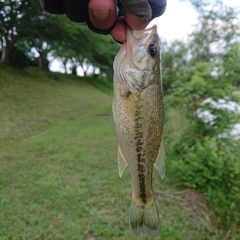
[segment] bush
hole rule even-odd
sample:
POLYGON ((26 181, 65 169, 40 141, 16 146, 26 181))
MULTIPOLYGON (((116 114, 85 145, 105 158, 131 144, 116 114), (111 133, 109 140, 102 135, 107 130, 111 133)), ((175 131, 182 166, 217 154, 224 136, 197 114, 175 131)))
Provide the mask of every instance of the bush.
POLYGON ((10 65, 17 68, 21 69, 29 66, 30 64, 30 60, 26 53, 23 49, 16 47, 14 47, 10 52, 9 61, 10 65))
POLYGON ((240 188, 239 190, 240 182, 240 152, 239 154, 240 145, 239 140, 216 138, 210 138, 206 137, 201 141, 197 141, 192 145, 186 143, 183 147, 180 159, 173 162, 173 166, 177 175, 182 181, 184 186, 196 189, 204 193, 208 202, 213 208, 214 210, 221 219, 221 226, 227 229, 232 229, 232 224, 240 225, 240 188))

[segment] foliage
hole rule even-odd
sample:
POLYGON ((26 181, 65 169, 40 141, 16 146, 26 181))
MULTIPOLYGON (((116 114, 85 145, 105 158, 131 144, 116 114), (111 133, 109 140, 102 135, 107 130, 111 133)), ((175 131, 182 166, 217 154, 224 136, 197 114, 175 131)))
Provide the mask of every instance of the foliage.
POLYGON ((48 62, 47 58, 50 55, 60 59, 63 63, 65 67, 67 63, 72 63, 74 66, 82 68, 85 75, 89 67, 99 68, 101 72, 106 74, 110 77, 112 74, 112 63, 118 49, 118 45, 109 37, 99 35, 95 34, 88 29, 86 25, 73 23, 68 20, 65 16, 57 16, 49 14, 42 10, 39 1, 31 0, 20 0, 14 1, 8 0, 0 3, 0 48, 2 48, 1 55, 2 56, 1 60, 10 64, 10 53, 16 44, 25 45, 29 47, 22 56, 24 58, 33 47, 39 55, 39 68, 44 70, 48 69, 48 62))
POLYGON ((226 144, 226 142, 222 145, 222 139, 210 138, 206 138, 202 141, 198 141, 194 144, 190 145, 189 143, 184 144, 179 155, 179 160, 175 162, 176 174, 184 180, 184 185, 188 187, 198 189, 205 194, 209 201, 215 203, 223 201, 228 201, 232 202, 232 209, 236 208, 239 204, 239 197, 240 192, 238 187, 240 183, 239 160, 240 154, 236 151, 239 147, 240 142, 236 141, 226 144), (232 152, 236 152, 236 154, 231 154, 232 152))
POLYGON ((231 45, 225 55, 223 55, 223 61, 222 68, 223 74, 222 72, 223 77, 233 84, 235 86, 239 88, 240 88, 240 70, 239 66, 240 58, 240 42, 236 42, 232 44, 231 45))
POLYGON ((163 61, 162 62, 162 74, 164 78, 163 84, 164 90, 164 94, 171 94, 173 90, 174 87, 171 85, 174 83, 179 79, 184 79, 184 75, 188 69, 189 65, 188 49, 185 43, 178 40, 173 41, 175 42, 169 43, 165 42, 163 43, 162 56, 163 61))
POLYGON ((10 51, 9 60, 9 64, 10 62, 11 66, 21 69, 25 68, 31 65, 32 66, 37 66, 36 64, 36 60, 33 55, 29 52, 28 51, 28 46, 23 42, 18 42, 18 43, 14 45, 14 46, 10 51))
POLYGON ((237 12, 233 9, 225 6, 220 1, 216 1, 214 5, 209 5, 207 1, 190 1, 199 12, 199 23, 194 32, 190 35, 187 43, 176 41, 171 44, 165 45, 163 49, 163 78, 167 106, 180 113, 185 125, 179 125, 182 127, 181 134, 168 133, 167 140, 173 140, 168 151, 172 159, 171 163, 173 168, 174 175, 181 181, 182 186, 196 189, 204 194, 214 213, 211 219, 215 227, 216 237, 222 239, 239 235, 240 215, 238 210, 240 206, 240 194, 239 190, 240 182, 240 156, 239 152, 240 144, 240 139, 231 134, 234 124, 239 123, 240 115, 239 73, 240 69, 239 60, 240 51, 239 46, 239 32, 237 12), (177 135, 177 139, 168 135, 177 135))
POLYGON ((113 74, 112 65, 115 56, 119 47, 116 42, 114 42, 110 36, 104 36, 96 34, 92 32, 88 29, 86 25, 82 24, 76 24, 72 23, 65 18, 61 18, 61 25, 65 27, 66 32, 62 38, 60 43, 58 42, 53 43, 52 48, 52 54, 61 60, 66 67, 66 63, 72 63, 76 67, 80 67, 86 76, 87 71, 90 66, 99 68, 101 72, 106 74, 110 79, 113 74))
POLYGON ((214 5, 208 11, 204 11, 199 17, 199 23, 196 28, 190 36, 190 41, 189 48, 192 61, 197 62, 219 62, 223 55, 225 55, 228 50, 232 48, 232 44, 238 42, 240 39, 240 33, 238 25, 238 12, 233 9, 233 8, 225 6, 220 2, 214 5))
POLYGON ((238 210, 240 206, 240 190, 238 186, 240 185, 240 156, 239 152, 240 142, 239 140, 226 139, 228 140, 205 137, 202 141, 198 141, 192 144, 189 141, 181 145, 181 153, 178 154, 178 160, 174 161, 173 164, 176 176, 182 179, 184 186, 196 189, 204 193, 208 202, 211 206, 217 218, 218 222, 214 220, 217 229, 222 231, 221 239, 230 229, 234 235, 234 233, 238 232, 239 220, 239 215, 238 210))

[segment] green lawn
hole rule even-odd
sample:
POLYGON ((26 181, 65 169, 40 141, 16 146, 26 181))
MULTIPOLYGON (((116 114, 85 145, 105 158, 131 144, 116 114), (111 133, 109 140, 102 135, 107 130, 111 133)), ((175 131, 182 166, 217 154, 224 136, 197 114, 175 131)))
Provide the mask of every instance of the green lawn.
MULTIPOLYGON (((54 73, 43 73, 33 69, 21 72, 10 68, 0 68, 0 236, 0 240, 15 239, 45 239, 57 240, 88 239, 160 239, 160 237, 150 238, 146 236, 134 237, 129 230, 129 218, 128 213, 131 197, 130 175, 128 169, 120 179, 117 169, 117 144, 113 119, 111 110, 112 98, 109 85, 101 91, 96 88, 99 84, 89 84, 88 80, 72 76, 54 73)), ((173 177, 167 175, 166 181, 162 181, 154 170, 154 187, 161 220, 161 239, 173 240, 198 239, 216 239, 210 237, 212 231, 207 220, 204 200, 201 195, 189 190, 177 190, 173 177)))

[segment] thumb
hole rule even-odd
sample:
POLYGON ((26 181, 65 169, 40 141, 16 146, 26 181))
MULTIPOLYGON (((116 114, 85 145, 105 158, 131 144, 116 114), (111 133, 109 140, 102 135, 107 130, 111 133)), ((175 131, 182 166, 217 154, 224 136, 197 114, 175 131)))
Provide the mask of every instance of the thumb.
POLYGON ((89 6, 89 18, 93 26, 96 28, 103 30, 110 28, 114 24, 116 20, 117 14, 116 6, 114 0, 90 0, 89 3, 88 8, 89 6))

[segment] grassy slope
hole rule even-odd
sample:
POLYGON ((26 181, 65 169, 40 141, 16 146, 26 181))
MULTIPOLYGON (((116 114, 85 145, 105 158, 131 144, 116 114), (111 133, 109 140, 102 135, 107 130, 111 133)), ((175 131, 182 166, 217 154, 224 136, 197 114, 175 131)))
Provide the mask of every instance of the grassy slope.
MULTIPOLYGON (((118 176, 117 165, 117 146, 111 109, 112 97, 94 88, 85 81, 75 77, 54 73, 42 73, 35 70, 20 72, 9 68, 4 70, 0 68, 0 215, 0 239, 129 239, 150 239, 145 236, 139 237, 134 237, 129 233, 128 212, 131 196, 130 176, 127 170, 121 180, 118 176)), ((162 228, 161 239, 177 240, 186 239, 207 239, 204 218, 200 213, 203 209, 201 195, 187 190, 178 191, 168 185, 168 179, 164 183, 154 171, 154 188, 156 193, 162 228)))

